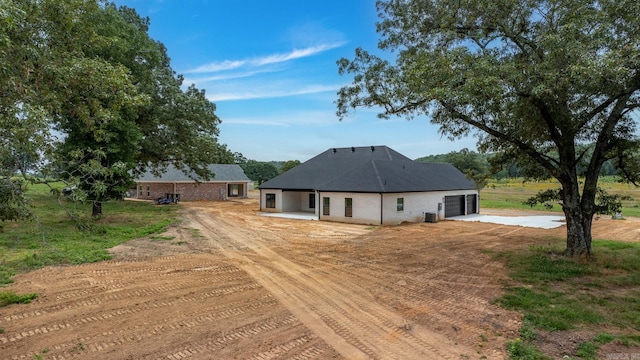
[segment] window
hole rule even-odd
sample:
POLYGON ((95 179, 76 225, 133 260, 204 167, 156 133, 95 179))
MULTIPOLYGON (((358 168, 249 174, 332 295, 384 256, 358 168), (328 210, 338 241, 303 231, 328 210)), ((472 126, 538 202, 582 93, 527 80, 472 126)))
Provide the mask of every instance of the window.
POLYGON ((402 198, 397 198, 397 211, 399 212, 404 210, 404 199, 402 198))
POLYGON ((328 197, 323 197, 323 215, 330 215, 330 198, 328 197))
POLYGON ((315 209, 315 194, 309 194, 309 208, 311 209, 315 209))
POLYGON ((148 184, 146 187, 147 192, 147 196, 150 196, 150 187, 148 184))
POLYGON ((352 217, 352 198, 345 198, 345 217, 352 217))
POLYGON ((275 208, 276 206, 276 197, 274 193, 267 193, 266 196, 266 208, 275 208))

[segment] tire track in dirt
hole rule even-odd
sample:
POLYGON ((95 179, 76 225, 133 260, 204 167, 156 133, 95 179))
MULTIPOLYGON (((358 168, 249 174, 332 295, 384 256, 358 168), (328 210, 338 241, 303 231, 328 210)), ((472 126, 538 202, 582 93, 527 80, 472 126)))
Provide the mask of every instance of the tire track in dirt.
MULTIPOLYGON (((163 285, 152 288, 134 289, 127 289, 120 291, 121 288, 130 286, 132 282, 126 283, 122 282, 119 288, 115 289, 99 287, 102 281, 98 280, 91 281, 89 285, 98 286, 85 291, 69 291, 65 289, 55 296, 55 300, 77 299, 81 298, 85 300, 73 301, 64 304, 41 308, 37 311, 6 316, 0 319, 0 325, 22 320, 33 317, 45 316, 65 310, 77 308, 101 306, 106 303, 134 298, 154 297, 156 295, 166 293, 173 293, 186 289, 195 288, 212 283, 245 282, 250 279, 247 274, 236 267, 226 266, 223 271, 209 271, 204 268, 196 268, 192 271, 205 272, 209 275, 205 278, 177 282, 172 285, 163 285), (89 295, 97 295, 90 299, 89 295)), ((150 306, 158 308, 164 306, 168 307, 189 302, 201 301, 210 297, 217 297, 259 288, 262 285, 252 282, 246 285, 222 287, 196 296, 186 296, 173 301, 164 301, 160 303, 154 303, 137 311, 143 311, 148 310, 150 306)), ((126 314, 121 312, 101 315, 108 317, 122 316, 126 314)), ((102 276, 111 276, 110 271, 101 271, 102 276)), ((182 271, 178 270, 183 277, 188 270, 182 271)), ((44 327, 41 331, 54 331, 44 327)), ((216 267, 211 267, 212 270, 222 270, 216 267)), ((160 277, 163 274, 155 274, 160 277)), ((113 283, 113 279, 107 281, 113 283)), ((4 337, 0 337, 1 342, 4 337)))
POLYGON ((240 230, 232 223, 215 215, 201 214, 192 209, 186 213, 201 229, 203 233, 222 254, 236 261, 236 265, 243 269, 275 296, 309 328, 346 358, 351 359, 379 358, 390 359, 458 358, 462 354, 474 353, 471 348, 453 343, 448 339, 425 328, 408 326, 408 320, 378 303, 364 290, 354 283, 348 282, 339 283, 330 278, 315 273, 313 269, 306 268, 278 254, 267 245, 272 239, 265 233, 250 230, 246 227, 240 230))

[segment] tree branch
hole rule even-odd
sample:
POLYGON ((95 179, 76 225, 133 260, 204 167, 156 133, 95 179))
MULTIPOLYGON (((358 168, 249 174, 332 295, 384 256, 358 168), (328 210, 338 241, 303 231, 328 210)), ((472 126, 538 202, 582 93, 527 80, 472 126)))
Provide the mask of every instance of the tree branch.
POLYGON ((553 173, 557 170, 557 160, 542 154, 537 151, 532 147, 521 141, 490 127, 483 123, 475 120, 469 116, 456 110, 454 106, 443 101, 439 102, 446 110, 466 123, 475 127, 495 137, 506 141, 514 145, 533 159, 546 169, 553 173))

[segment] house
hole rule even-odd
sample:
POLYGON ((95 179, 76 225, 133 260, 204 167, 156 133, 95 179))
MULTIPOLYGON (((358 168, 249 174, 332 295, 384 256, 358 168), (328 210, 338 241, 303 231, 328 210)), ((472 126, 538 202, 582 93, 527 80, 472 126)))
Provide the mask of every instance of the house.
POLYGON ((368 147, 333 148, 260 185, 260 210, 264 212, 303 212, 314 213, 318 220, 325 220, 365 224, 381 224, 385 225, 433 220, 479 212, 479 194, 474 183, 452 165, 416 162, 386 146, 372 146, 368 147))
POLYGON ((241 198, 247 197, 250 180, 239 165, 233 164, 212 164, 207 167, 215 176, 207 181, 196 182, 192 177, 198 178, 193 172, 191 178, 182 171, 170 165, 159 178, 149 171, 135 179, 136 188, 129 192, 131 197, 141 199, 153 199, 169 197, 178 198, 182 201, 193 201, 198 200, 221 201, 234 197, 241 198))

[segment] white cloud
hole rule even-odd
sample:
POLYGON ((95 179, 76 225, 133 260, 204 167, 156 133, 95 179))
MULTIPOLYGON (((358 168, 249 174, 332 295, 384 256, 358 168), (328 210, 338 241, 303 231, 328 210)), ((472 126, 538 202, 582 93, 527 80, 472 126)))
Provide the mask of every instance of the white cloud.
POLYGON ((236 69, 241 67, 247 63, 243 60, 229 61, 231 60, 226 60, 221 62, 215 62, 205 65, 196 68, 191 70, 185 71, 185 73, 206 73, 224 71, 236 69))
POLYGON ((302 49, 295 49, 288 53, 274 54, 250 59, 238 60, 226 60, 219 62, 215 62, 185 71, 183 73, 208 73, 232 70, 244 67, 258 67, 278 63, 286 62, 292 60, 311 56, 331 49, 339 47, 345 44, 344 42, 337 42, 313 46, 302 49))
POLYGON ((278 126, 282 127, 306 125, 325 126, 335 125, 336 121, 335 114, 331 111, 295 111, 293 112, 285 112, 275 115, 238 118, 224 118, 222 124, 225 125, 249 125, 253 126, 257 125, 268 126, 278 126))
POLYGON ((212 76, 198 78, 198 77, 189 78, 185 78, 183 82, 185 84, 193 84, 191 83, 199 84, 214 81, 226 80, 242 78, 251 77, 255 75, 274 72, 282 71, 282 69, 277 69, 273 68, 271 69, 262 69, 250 71, 240 72, 235 73, 223 74, 212 76))
POLYGON ((295 59, 306 57, 329 50, 335 48, 342 46, 345 43, 334 43, 332 44, 324 44, 316 46, 303 49, 295 49, 289 53, 283 54, 276 54, 259 58, 254 59, 249 62, 253 65, 260 66, 270 64, 284 62, 295 59))
POLYGON ((271 89, 266 89, 262 91, 253 91, 230 93, 215 93, 207 95, 207 98, 211 101, 216 102, 234 100, 261 99, 270 98, 278 98, 312 94, 330 91, 337 91, 342 85, 311 85, 306 87, 292 90, 285 90, 275 91, 271 89))

